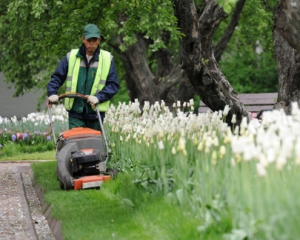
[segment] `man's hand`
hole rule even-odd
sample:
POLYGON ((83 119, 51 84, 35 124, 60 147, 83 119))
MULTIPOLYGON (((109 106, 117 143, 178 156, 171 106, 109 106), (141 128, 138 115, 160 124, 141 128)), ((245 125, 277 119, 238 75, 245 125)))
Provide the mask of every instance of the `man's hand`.
POLYGON ((51 103, 55 103, 59 101, 59 99, 58 95, 52 95, 48 97, 49 102, 51 103))
POLYGON ((88 97, 87 102, 92 106, 97 105, 95 104, 99 103, 99 101, 97 97, 91 95, 89 96, 88 97))

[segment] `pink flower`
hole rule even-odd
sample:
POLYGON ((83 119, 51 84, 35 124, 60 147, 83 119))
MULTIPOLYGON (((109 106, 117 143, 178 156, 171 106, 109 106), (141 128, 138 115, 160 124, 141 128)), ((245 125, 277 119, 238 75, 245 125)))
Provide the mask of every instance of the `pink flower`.
POLYGON ((249 113, 251 117, 251 119, 253 119, 257 118, 257 113, 255 112, 249 112, 249 113))
POLYGON ((17 139, 18 139, 22 140, 23 138, 23 134, 21 133, 16 133, 16 135, 17 139))

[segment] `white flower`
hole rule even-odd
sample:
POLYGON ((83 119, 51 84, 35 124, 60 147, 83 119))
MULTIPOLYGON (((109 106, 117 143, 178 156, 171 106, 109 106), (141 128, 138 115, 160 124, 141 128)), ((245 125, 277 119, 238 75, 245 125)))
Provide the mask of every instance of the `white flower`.
POLYGON ((267 175, 267 172, 264 165, 260 163, 257 163, 256 165, 257 171, 259 176, 263 176, 267 175))
POLYGON ((194 101, 195 100, 191 99, 189 101, 190 106, 194 106, 194 101))
POLYGON ((174 146, 173 146, 171 151, 174 156, 176 154, 176 150, 174 146))
POLYGON ((218 137, 214 137, 213 142, 214 146, 218 147, 217 146, 219 145, 219 141, 218 137))
POLYGON ((11 117, 11 121, 14 123, 17 123, 17 117, 15 116, 13 117, 11 117))
POLYGON ((295 116, 299 114, 299 110, 298 103, 296 102, 292 102, 291 105, 291 112, 293 116, 295 116))
POLYGON ((197 150, 200 151, 203 149, 203 142, 200 142, 197 147, 197 150))
POLYGON ((182 136, 179 140, 178 146, 177 149, 179 151, 184 151, 185 149, 185 144, 186 142, 184 138, 182 136))
POLYGON ((223 156, 226 154, 226 148, 223 144, 220 148, 220 155, 223 156))
POLYGON ((246 129, 248 125, 247 121, 247 117, 243 117, 242 120, 241 124, 241 128, 246 129))
POLYGON ((163 141, 159 141, 158 143, 158 147, 161 151, 162 149, 163 151, 164 147, 163 141))
POLYGON ((212 140, 210 136, 208 136, 206 142, 206 147, 210 148, 212 143, 212 140))
POLYGON ((223 111, 223 116, 226 117, 227 116, 230 109, 229 105, 226 105, 223 111))
POLYGON ((285 165, 287 161, 286 157, 284 153, 281 153, 278 157, 276 163, 276 168, 279 170, 281 170, 285 165))
POLYGON ((236 118, 236 114, 233 114, 232 118, 231 123, 235 124, 237 122, 236 118))

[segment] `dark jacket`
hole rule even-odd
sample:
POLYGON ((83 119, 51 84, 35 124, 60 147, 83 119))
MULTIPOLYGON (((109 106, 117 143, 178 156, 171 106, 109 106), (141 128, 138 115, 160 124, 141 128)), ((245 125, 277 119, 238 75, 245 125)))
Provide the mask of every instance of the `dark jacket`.
MULTIPOLYGON (((112 60, 109 73, 106 82, 106 86, 100 91, 95 95, 98 99, 100 103, 110 100, 119 90, 119 83, 114 62, 112 58, 112 60)), ((51 79, 47 86, 47 95, 49 96, 57 93, 59 87, 63 85, 67 77, 68 69, 68 61, 67 57, 64 57, 57 68, 56 71, 52 74, 51 79)), ((69 116, 78 118, 89 119, 96 119, 96 113, 84 99, 76 98, 73 107, 69 112, 69 116)), ((87 68, 81 68, 79 76, 82 78, 78 80, 78 83, 89 82, 92 75, 87 62, 86 55, 86 51, 83 43, 78 52, 77 56, 81 57, 86 63, 87 68), (86 79, 81 79, 84 77, 86 79)), ((78 84, 77 88, 77 92, 86 95, 90 95, 90 92, 87 92, 83 86, 78 84)), ((100 48, 98 47, 95 52, 94 55, 90 61, 90 63, 99 59, 100 48)))

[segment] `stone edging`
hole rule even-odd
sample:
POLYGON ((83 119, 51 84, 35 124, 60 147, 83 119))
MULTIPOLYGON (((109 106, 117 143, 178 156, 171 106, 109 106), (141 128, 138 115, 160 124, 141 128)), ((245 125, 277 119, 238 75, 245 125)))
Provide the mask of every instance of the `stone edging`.
POLYGON ((37 184, 34 183, 34 185, 35 191, 41 204, 41 207, 44 215, 47 220, 49 226, 56 240, 63 240, 61 223, 60 221, 53 218, 51 214, 51 211, 52 205, 47 204, 43 195, 43 191, 42 187, 37 184))

